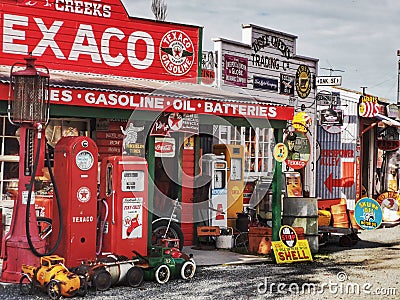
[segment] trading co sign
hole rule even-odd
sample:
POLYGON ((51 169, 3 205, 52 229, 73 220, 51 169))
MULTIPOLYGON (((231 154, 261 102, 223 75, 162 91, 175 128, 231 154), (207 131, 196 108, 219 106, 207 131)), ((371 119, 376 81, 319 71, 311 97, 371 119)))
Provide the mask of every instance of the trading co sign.
POLYGON ((129 18, 123 6, 119 0, 89 0, 85 1, 57 0, 48 1, 42 0, 31 1, 19 0, 5 0, 1 2, 0 23, 0 64, 5 65, 11 65, 31 54, 50 69, 128 76, 151 79, 178 80, 184 78, 196 78, 198 74, 198 55, 199 39, 201 28, 192 26, 160 22, 142 19, 129 18))

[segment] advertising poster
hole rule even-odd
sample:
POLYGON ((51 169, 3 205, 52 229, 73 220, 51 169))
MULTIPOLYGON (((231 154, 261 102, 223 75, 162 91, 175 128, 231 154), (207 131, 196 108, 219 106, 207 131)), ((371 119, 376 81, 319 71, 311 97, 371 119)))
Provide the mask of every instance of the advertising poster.
POLYGON ((122 210, 123 216, 122 214, 123 221, 122 219, 123 224, 122 229, 122 239, 142 238, 143 232, 142 220, 143 210, 143 198, 123 198, 122 203, 122 210))
POLYGON ((246 58, 225 54, 224 57, 224 67, 223 72, 224 78, 224 82, 243 87, 247 87, 248 60, 246 58))
POLYGON ((291 168, 296 169, 301 169, 305 167, 309 160, 311 151, 310 146, 310 142, 308 138, 305 133, 297 131, 292 131, 285 137, 284 143, 288 149, 288 154, 285 163, 291 168))

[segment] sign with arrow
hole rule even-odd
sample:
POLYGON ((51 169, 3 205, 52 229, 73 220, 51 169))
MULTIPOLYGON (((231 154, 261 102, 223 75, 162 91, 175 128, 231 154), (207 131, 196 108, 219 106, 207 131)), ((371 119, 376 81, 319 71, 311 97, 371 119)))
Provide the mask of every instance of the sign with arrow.
POLYGON ((350 161, 350 162, 343 161, 341 162, 342 172, 342 177, 340 178, 333 178, 333 173, 330 173, 330 174, 326 179, 324 183, 328 190, 332 193, 333 188, 337 187, 348 188, 353 186, 355 182, 354 169, 354 162, 350 161))
POLYGON ((319 86, 341 86, 342 81, 342 77, 340 76, 317 76, 316 79, 316 85, 319 86))

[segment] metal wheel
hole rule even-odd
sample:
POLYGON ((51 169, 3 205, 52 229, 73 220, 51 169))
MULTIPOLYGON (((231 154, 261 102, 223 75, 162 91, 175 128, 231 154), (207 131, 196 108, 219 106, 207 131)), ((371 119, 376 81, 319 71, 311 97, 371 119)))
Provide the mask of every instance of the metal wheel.
POLYGON ((44 240, 49 237, 52 232, 52 221, 50 218, 44 217, 37 217, 37 222, 39 235, 40 239, 44 240))
POLYGON ((137 287, 141 285, 143 281, 144 275, 144 273, 142 269, 138 267, 132 267, 127 272, 125 280, 126 280, 126 284, 131 287, 137 287))
POLYGON ((110 273, 104 269, 101 269, 97 270, 94 276, 92 281, 93 285, 96 289, 100 291, 104 291, 108 290, 111 286, 112 282, 112 278, 110 273))
POLYGON ((236 236, 234 244, 235 246, 235 248, 245 248, 247 251, 248 241, 248 232, 241 232, 236 236))
POLYGON ((196 266, 194 262, 195 261, 189 260, 182 265, 181 273, 181 277, 186 280, 187 280, 191 279, 194 275, 196 270, 196 266))
POLYGON ((163 284, 167 283, 169 281, 170 275, 170 270, 167 265, 163 264, 157 268, 157 269, 155 273, 155 278, 158 283, 163 284))
POLYGON ((24 274, 21 278, 19 284, 20 282, 20 286, 19 286, 21 294, 24 295, 29 295, 33 293, 33 284, 31 278, 26 274, 24 274))
POLYGON ((59 299, 61 296, 61 286, 59 282, 55 280, 52 280, 48 283, 47 288, 47 292, 50 298, 50 299, 54 300, 55 299, 59 299))
POLYGON ((80 280, 80 288, 78 290, 77 294, 82 297, 86 295, 87 293, 88 288, 87 283, 87 282, 84 276, 81 275, 79 276, 80 280))
MULTIPOLYGON (((152 225, 152 244, 155 245, 160 245, 163 238, 167 229, 168 224, 168 220, 156 220, 152 225)), ((179 239, 179 250, 182 250, 184 241, 184 237, 181 228, 176 223, 172 222, 170 223, 169 229, 166 235, 166 238, 177 239, 179 239)), ((173 247, 178 248, 178 245, 175 243, 171 243, 167 246, 171 248, 173 247)))

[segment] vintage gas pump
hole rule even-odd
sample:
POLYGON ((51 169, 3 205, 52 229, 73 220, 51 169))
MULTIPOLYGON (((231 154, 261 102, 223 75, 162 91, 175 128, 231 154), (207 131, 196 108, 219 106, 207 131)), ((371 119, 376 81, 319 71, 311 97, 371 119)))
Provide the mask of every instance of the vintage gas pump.
POLYGON ((218 156, 214 154, 206 154, 202 156, 202 171, 203 175, 210 176, 211 180, 209 195, 210 202, 209 213, 210 226, 214 226, 227 227, 227 210, 228 206, 227 195, 227 163, 224 159, 224 156, 218 156))
POLYGON ((243 202, 244 180, 244 146, 239 145, 216 144, 213 148, 213 152, 217 155, 224 155, 227 162, 228 171, 227 174, 228 180, 227 184, 228 198, 228 206, 227 210, 228 224, 229 227, 235 227, 236 220, 237 214, 243 212, 243 202))
POLYGON ((45 71, 36 70, 35 58, 30 57, 25 59, 27 64, 16 63, 11 67, 8 112, 8 117, 11 124, 20 124, 20 149, 18 195, 14 205, 11 227, 8 233, 2 241, 2 255, 3 259, 1 282, 18 282, 21 276, 21 269, 22 263, 33 265, 39 265, 39 258, 32 252, 32 248, 40 252, 44 252, 45 242, 39 238, 34 202, 34 194, 33 187, 36 171, 43 166, 44 161, 40 147, 43 146, 42 135, 43 126, 49 121, 49 73, 47 68, 43 66, 38 66, 45 71), (24 70, 15 71, 22 66, 26 66, 24 70))
MULTIPOLYGON (((96 249, 97 191, 98 169, 98 151, 95 142, 89 138, 84 136, 62 137, 54 149, 54 177, 59 186, 60 208, 56 205, 53 205, 53 217, 59 214, 59 209, 62 211, 62 223, 56 218, 53 219, 53 232, 59 232, 59 227, 63 226, 63 234, 57 252, 57 254, 65 258, 65 265, 70 268, 78 265, 83 261, 96 259, 96 249)), ((54 245, 57 237, 54 233, 51 237, 51 244, 54 245)))
POLYGON ((111 156, 103 158, 101 163, 100 182, 100 199, 106 203, 100 203, 100 211, 105 220, 103 221, 105 225, 99 233, 99 245, 98 253, 112 253, 125 256, 129 258, 133 256, 133 249, 143 256, 147 256, 148 236, 148 173, 147 162, 144 158, 133 156, 111 156))

